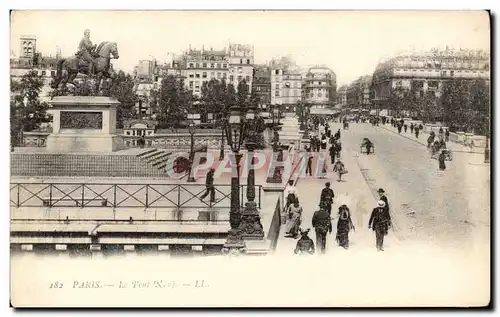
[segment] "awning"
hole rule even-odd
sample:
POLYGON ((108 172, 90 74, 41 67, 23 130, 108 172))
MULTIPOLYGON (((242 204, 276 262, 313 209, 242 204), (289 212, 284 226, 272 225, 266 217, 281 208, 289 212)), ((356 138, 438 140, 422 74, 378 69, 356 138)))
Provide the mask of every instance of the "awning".
POLYGON ((310 114, 315 115, 333 115, 339 112, 339 111, 331 109, 325 108, 311 108, 310 110, 310 114))

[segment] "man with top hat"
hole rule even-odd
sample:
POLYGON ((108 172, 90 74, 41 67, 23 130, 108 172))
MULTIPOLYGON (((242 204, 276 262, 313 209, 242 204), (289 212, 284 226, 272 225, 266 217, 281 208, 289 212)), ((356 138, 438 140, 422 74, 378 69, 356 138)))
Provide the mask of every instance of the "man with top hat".
POLYGON ((386 197, 384 189, 380 188, 378 189, 379 199, 383 201, 384 201, 385 205, 385 209, 389 212, 389 205, 387 195, 386 197))
POLYGON ((332 230, 332 225, 330 215, 326 210, 325 206, 325 202, 320 202, 320 209, 316 211, 313 215, 312 221, 312 225, 316 232, 316 244, 317 250, 318 248, 323 255, 326 249, 326 239, 327 233, 331 234, 332 230))
POLYGON ((383 244, 384 236, 388 234, 388 230, 392 225, 391 219, 389 213, 383 200, 378 200, 377 207, 373 209, 369 222, 369 229, 375 230, 376 238, 376 246, 378 251, 383 251, 383 244))

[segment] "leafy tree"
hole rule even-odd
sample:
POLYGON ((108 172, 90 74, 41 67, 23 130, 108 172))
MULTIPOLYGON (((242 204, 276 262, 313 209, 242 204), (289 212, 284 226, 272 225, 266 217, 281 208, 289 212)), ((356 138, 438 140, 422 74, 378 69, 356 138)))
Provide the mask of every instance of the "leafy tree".
POLYGON ((169 75, 162 80, 160 92, 158 118, 159 126, 164 127, 177 127, 186 117, 188 110, 192 107, 193 101, 193 97, 190 91, 187 91, 184 87, 183 80, 179 80, 173 76, 169 75))
POLYGON ((222 82, 216 79, 211 79, 210 81, 204 82, 201 88, 201 102, 200 113, 204 114, 209 113, 214 114, 214 120, 218 120, 224 112, 225 108, 225 99, 226 99, 224 95, 227 91, 225 82, 222 82))
POLYGON ((489 88, 486 82, 482 80, 475 80, 470 83, 469 94, 470 92, 470 102, 467 111, 469 115, 468 125, 476 134, 485 135, 489 135, 489 131, 490 103, 490 97, 489 88))
POLYGON ((469 86, 469 81, 462 79, 453 79, 443 83, 442 91, 439 102, 442 108, 444 121, 453 129, 463 129, 467 131, 471 127, 467 127, 468 115, 472 115, 467 110, 470 101, 469 86))
POLYGON ((50 119, 46 112, 48 105, 46 102, 40 102, 39 97, 43 85, 43 81, 42 77, 38 75, 37 71, 31 70, 21 78, 20 82, 11 81, 11 101, 10 105, 11 123, 11 135, 13 144, 17 144, 21 141, 18 137, 22 131, 31 131, 39 128, 42 122, 49 122, 50 119))
POLYGON ((242 110, 243 111, 248 108, 249 96, 249 89, 245 79, 243 79, 238 83, 237 90, 236 99, 236 103, 242 110))
POLYGON ((132 118, 134 114, 134 109, 137 99, 137 97, 134 92, 134 83, 133 79, 129 74, 125 74, 121 69, 118 73, 113 76, 112 84, 110 90, 110 95, 115 98, 121 103, 117 110, 117 127, 122 128, 124 122, 128 119, 132 118))

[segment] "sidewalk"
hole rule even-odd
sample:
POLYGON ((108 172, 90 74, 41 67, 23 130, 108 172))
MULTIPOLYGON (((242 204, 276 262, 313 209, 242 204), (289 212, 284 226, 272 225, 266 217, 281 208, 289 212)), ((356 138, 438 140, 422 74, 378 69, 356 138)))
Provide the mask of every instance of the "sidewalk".
MULTIPOLYGON (((423 145, 427 148, 427 140, 430 134, 425 132, 420 131, 419 138, 415 138, 415 133, 411 133, 411 130, 408 128, 407 132, 405 133, 403 128, 400 134, 397 129, 391 125, 385 124, 386 125, 381 124, 377 127, 379 127, 392 132, 410 140, 414 141, 423 145)), ((477 147, 473 147, 472 153, 470 148, 462 144, 456 143, 450 141, 446 143, 448 149, 449 149, 453 152, 458 152, 476 154, 484 154, 484 148, 477 147)))
MULTIPOLYGON (((299 194, 299 199, 304 210, 301 228, 305 229, 310 228, 309 237, 314 240, 316 246, 315 233, 312 227, 312 217, 314 213, 318 208, 321 191, 325 186, 325 182, 330 182, 335 195, 334 202, 332 206, 332 221, 333 229, 332 234, 327 236, 327 247, 326 256, 338 256, 346 252, 355 252, 362 250, 372 252, 377 252, 375 246, 375 236, 373 231, 367 228, 372 209, 376 206, 376 201, 371 191, 362 175, 353 152, 347 151, 343 151, 342 159, 348 172, 343 177, 342 182, 337 182, 336 174, 332 172, 332 168, 328 161, 328 174, 326 178, 322 179, 301 175, 297 182, 297 187, 299 194), (353 223, 357 231, 349 233, 350 247, 348 250, 338 247, 335 240, 336 232, 338 206, 345 204, 350 208, 353 223)), ((298 239, 289 238, 285 238, 285 225, 283 225, 275 253, 275 255, 282 256, 292 256, 298 239)), ((399 241, 391 230, 383 243, 387 253, 399 244, 399 241)), ((313 169, 317 166, 313 162, 313 169)))

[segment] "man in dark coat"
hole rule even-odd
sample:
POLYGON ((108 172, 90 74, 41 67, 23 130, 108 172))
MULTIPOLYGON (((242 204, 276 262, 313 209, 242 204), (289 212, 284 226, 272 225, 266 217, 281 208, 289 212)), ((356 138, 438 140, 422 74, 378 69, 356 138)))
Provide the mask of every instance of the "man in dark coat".
POLYGON ((316 233, 316 246, 323 255, 326 249, 326 237, 327 233, 331 234, 332 230, 332 225, 330 215, 331 214, 326 211, 324 203, 320 203, 320 209, 313 214, 312 225, 315 229, 316 233))
POLYGON ((388 212, 389 210, 389 204, 387 196, 386 197, 384 189, 380 188, 378 189, 379 199, 385 202, 385 208, 388 212))
POLYGON ((331 145, 329 151, 330 156, 331 160, 331 164, 334 164, 335 162, 335 158, 337 154, 336 143, 335 143, 331 145))
POLYGON ((418 139, 419 133, 420 128, 417 126, 415 126, 414 128, 416 139, 417 137, 418 139))
POLYGON ((328 182, 325 184, 325 188, 322 190, 320 200, 320 206, 321 208, 321 203, 325 203, 324 207, 326 211, 327 211, 330 216, 331 212, 331 206, 333 202, 333 198, 335 197, 333 190, 330 187, 330 182, 328 182))
POLYGON ((373 209, 369 222, 369 229, 374 229, 376 236, 376 246, 378 251, 383 251, 383 244, 384 236, 388 234, 388 230, 392 225, 390 215, 388 211, 385 207, 385 201, 379 200, 376 208, 373 209))
POLYGON ((309 176, 312 176, 312 167, 313 155, 310 148, 307 148, 307 153, 306 158, 307 156, 307 162, 306 173, 305 171, 306 177, 309 173, 309 176))
POLYGON ((335 143, 336 153, 336 157, 339 158, 341 157, 342 146, 340 141, 339 141, 335 143))
POLYGON ((410 125, 410 130, 412 134, 414 130, 414 125, 412 122, 410 125))
POLYGON ((308 236, 310 229, 308 229, 304 231, 300 230, 301 237, 297 242, 296 247, 294 251, 295 254, 314 254, 315 252, 315 248, 313 240, 308 236))
POLYGON ((215 200, 215 189, 213 184, 214 180, 214 176, 215 170, 214 168, 211 168, 207 174, 206 179, 206 190, 204 194, 200 197, 200 200, 203 200, 210 192, 210 201, 212 204, 215 200))
POLYGON ((406 123, 402 126, 404 127, 404 131, 406 134, 408 127, 408 126, 406 123))

